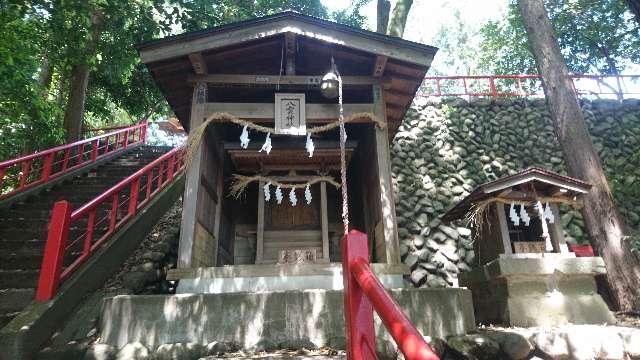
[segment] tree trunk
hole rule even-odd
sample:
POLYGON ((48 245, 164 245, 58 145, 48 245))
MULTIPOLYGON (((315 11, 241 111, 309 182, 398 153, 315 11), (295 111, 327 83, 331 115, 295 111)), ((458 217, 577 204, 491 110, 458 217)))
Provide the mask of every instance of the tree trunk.
POLYGON ((608 271, 608 279, 616 302, 621 310, 628 311, 640 308, 640 259, 631 250, 626 227, 617 209, 603 170, 600 160, 587 131, 582 112, 574 92, 572 84, 550 21, 542 0, 519 0, 519 7, 522 14, 530 46, 535 57, 558 140, 562 150, 569 175, 583 180, 593 185, 591 191, 585 195, 583 213, 585 224, 593 246, 604 260, 608 271))
POLYGON ((89 77, 89 66, 84 62, 73 67, 71 78, 71 81, 64 118, 64 125, 66 132, 66 142, 73 142, 79 140, 82 135, 82 127, 84 114, 86 94, 89 77))
POLYGON ((376 31, 379 33, 386 34, 389 20, 389 16, 390 12, 391 4, 389 0, 378 0, 377 5, 377 27, 376 31))
POLYGON ((82 135, 82 129, 85 107, 85 102, 90 70, 88 60, 95 55, 96 48, 100 33, 100 29, 103 19, 103 12, 99 9, 94 9, 91 14, 91 33, 86 46, 83 52, 84 58, 72 68, 70 89, 68 95, 64 118, 64 125, 66 132, 66 141, 71 142, 79 140, 82 135))
POLYGON ((398 0, 391 15, 391 17, 387 31, 387 34, 392 36, 401 37, 403 36, 404 31, 409 12, 413 2, 413 0, 398 0))
POLYGON ((38 81, 39 84, 42 90, 45 95, 47 94, 52 81, 52 74, 53 74, 51 65, 47 54, 45 54, 42 59, 38 81))
POLYGON ((634 13, 635 18, 638 23, 640 23, 640 0, 625 0, 625 2, 630 10, 633 15, 634 13))

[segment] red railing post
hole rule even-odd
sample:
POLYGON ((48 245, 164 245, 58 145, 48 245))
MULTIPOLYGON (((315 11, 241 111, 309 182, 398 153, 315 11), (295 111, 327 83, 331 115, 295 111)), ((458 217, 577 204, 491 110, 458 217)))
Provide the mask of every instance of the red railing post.
POLYGON ((145 120, 140 128, 140 142, 144 144, 146 141, 146 136, 148 123, 147 120, 145 120))
POLYGON ((130 136, 129 130, 126 130, 124 133, 124 148, 127 148, 129 144, 129 134, 130 136))
POLYGON ((128 215, 132 216, 135 215, 138 203, 139 189, 140 178, 138 177, 132 181, 130 191, 130 195, 128 209, 128 215))
POLYGON ((43 162, 43 165, 41 173, 41 180, 42 182, 46 182, 49 178, 51 171, 53 160, 55 153, 51 153, 47 155, 46 155, 43 162))
POLYGON ((363 256, 352 260, 351 267, 354 276, 360 287, 372 304, 383 323, 407 360, 439 360, 439 357, 436 355, 410 320, 403 312, 398 304, 384 288, 378 279, 370 269, 368 261, 363 256))
POLYGON ((49 226, 48 235, 41 267, 35 300, 39 302, 46 302, 55 296, 60 282, 60 277, 62 270, 65 249, 68 236, 71 211, 71 204, 67 201, 58 201, 54 205, 49 226))
POLYGON ((353 229, 343 239, 342 245, 346 335, 347 343, 347 358, 362 360, 376 359, 375 333, 373 325, 373 309, 377 312, 386 328, 407 360, 439 360, 439 356, 435 354, 431 348, 397 303, 386 290, 369 267, 367 235, 353 229))
POLYGON ((96 161, 98 155, 99 143, 99 139, 97 139, 92 142, 91 161, 94 162, 96 161))
POLYGON ((490 86, 490 90, 492 98, 497 96, 497 90, 495 82, 495 79, 492 75, 490 78, 489 76, 490 86))
POLYGON ((19 180, 19 187, 22 188, 27 184, 28 178, 30 174, 32 163, 32 159, 28 159, 30 160, 27 160, 22 163, 21 172, 19 180))
POLYGON ((0 196, 2 193, 2 186, 4 181, 4 177, 6 172, 6 168, 5 167, 1 167, 3 168, 0 168, 0 196))
POLYGON ((367 236, 357 230, 353 230, 343 237, 342 245, 343 263, 344 299, 344 311, 346 332, 347 352, 347 358, 351 360, 365 360, 376 359, 376 350, 375 333, 373 319, 373 307, 358 284, 354 276, 351 268, 352 260, 361 257, 368 259, 368 251, 367 236))

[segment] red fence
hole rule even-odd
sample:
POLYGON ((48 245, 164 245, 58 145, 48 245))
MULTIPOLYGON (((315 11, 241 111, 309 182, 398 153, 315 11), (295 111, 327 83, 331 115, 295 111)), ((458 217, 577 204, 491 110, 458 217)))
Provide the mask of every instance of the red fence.
POLYGON ((36 301, 45 302, 55 296, 60 283, 66 279, 81 265, 125 223, 134 217, 159 192, 173 182, 174 178, 184 169, 184 147, 174 149, 158 158, 97 197, 72 212, 69 201, 59 201, 54 206, 49 225, 49 229, 36 295, 36 301))
POLYGON ((113 126, 97 128, 85 129, 83 131, 84 134, 91 133, 100 133, 109 132, 129 127, 130 125, 116 125, 118 126, 113 126))
POLYGON ((43 184, 64 174, 95 162, 106 156, 145 142, 147 123, 143 122, 102 135, 68 144, 63 145, 39 152, 6 161, 0 162, 0 200, 10 197, 32 187, 43 184))
POLYGON ((370 269, 368 259, 369 254, 367 236, 357 230, 353 230, 344 237, 342 242, 345 313, 346 336, 347 342, 347 358, 351 360, 364 360, 377 359, 376 354, 375 333, 373 321, 373 311, 375 310, 407 360, 439 360, 439 356, 435 354, 419 332, 403 312, 370 269))
MULTIPOLYGON (((499 97, 522 96, 544 96, 540 75, 480 75, 478 76, 431 76, 425 78, 417 95, 424 97, 457 96, 482 96, 499 97)), ((598 75, 576 74, 571 76, 576 94, 580 96, 608 96, 622 99, 625 95, 637 97, 640 93, 640 75, 598 75)))

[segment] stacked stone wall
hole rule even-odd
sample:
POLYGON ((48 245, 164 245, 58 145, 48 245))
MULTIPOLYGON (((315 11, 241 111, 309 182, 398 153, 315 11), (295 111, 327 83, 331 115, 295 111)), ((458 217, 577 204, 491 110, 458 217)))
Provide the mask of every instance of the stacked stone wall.
MULTIPOLYGON (((554 133, 548 109, 543 99, 474 99, 470 101, 454 98, 435 103, 414 103, 408 112, 391 145, 392 168, 402 260, 412 269, 411 280, 414 285, 435 287, 452 286, 457 283, 457 273, 471 269, 475 260, 471 232, 463 223, 443 224, 439 219, 445 212, 481 184, 532 166, 547 168, 559 173, 566 174, 562 153, 554 133)), ((638 230, 640 222, 640 100, 626 100, 622 102, 610 100, 594 100, 580 103, 595 146, 600 155, 620 211, 632 229, 638 230)), ((567 241, 581 243, 588 242, 581 213, 564 208, 561 219, 567 241)))

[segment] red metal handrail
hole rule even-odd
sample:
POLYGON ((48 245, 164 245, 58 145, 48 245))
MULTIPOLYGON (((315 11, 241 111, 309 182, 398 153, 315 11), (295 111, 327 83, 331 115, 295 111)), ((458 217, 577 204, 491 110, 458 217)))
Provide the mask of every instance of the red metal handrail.
POLYGON ((117 130, 129 127, 132 125, 117 125, 115 126, 104 127, 96 128, 85 129, 84 128, 83 133, 90 133, 104 131, 110 131, 117 130))
POLYGON ((343 239, 342 245, 343 257, 344 302, 347 348, 347 358, 351 360, 365 360, 376 359, 375 332, 373 322, 374 309, 407 360, 439 360, 439 356, 434 352, 397 303, 384 288, 369 266, 368 258, 369 257, 367 235, 353 229, 343 239))
MULTIPOLYGON (((420 90, 416 95, 422 97, 465 96, 509 97, 514 96, 522 97, 531 96, 544 97, 540 75, 532 74, 515 74, 511 75, 480 75, 458 76, 431 76, 425 77, 420 90)), ((587 95, 610 95, 621 98, 625 95, 640 95, 640 75, 605 75, 583 74, 572 74, 571 77, 576 95, 580 96, 587 95), (636 82, 631 89, 628 85, 628 79, 636 82), (591 88, 582 84, 587 82, 591 88)))
POLYGON ((61 282, 66 279, 80 266, 124 224, 135 216, 155 196, 163 189, 173 182, 177 175, 184 170, 184 147, 171 150, 90 201, 71 212, 71 204, 65 200, 56 202, 53 208, 36 295, 36 301, 45 302, 54 297, 61 282))
POLYGON ((113 132, 52 148, 21 157, 0 162, 0 200, 8 198, 35 186, 43 184, 72 171, 91 164, 106 156, 144 143, 146 138, 147 123, 143 122, 113 132))

